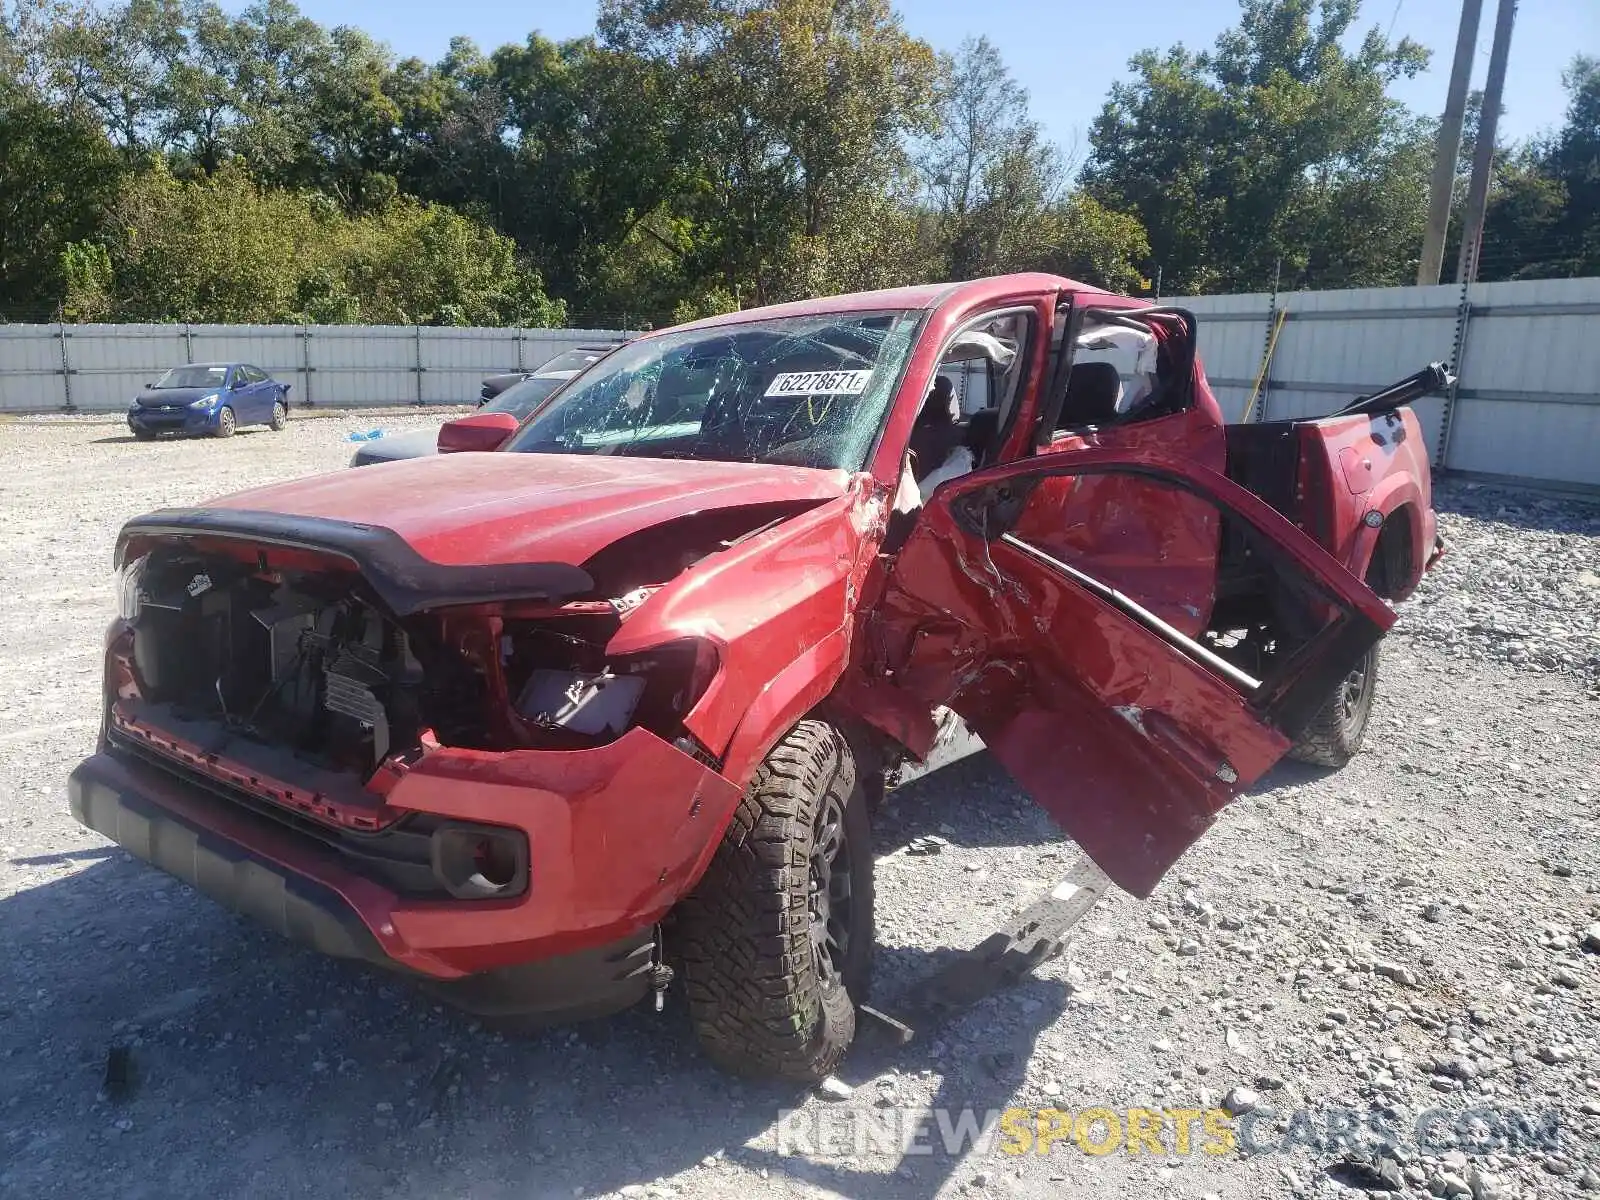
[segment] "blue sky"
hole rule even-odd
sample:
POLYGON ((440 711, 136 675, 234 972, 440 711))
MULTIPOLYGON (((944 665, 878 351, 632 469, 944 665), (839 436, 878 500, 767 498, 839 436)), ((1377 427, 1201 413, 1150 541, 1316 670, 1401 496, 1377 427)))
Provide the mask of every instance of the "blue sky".
MULTIPOLYGON (((1088 130, 1111 82, 1126 75, 1127 59, 1141 49, 1181 42, 1194 48, 1209 46, 1219 32, 1237 20, 1235 0, 1145 0, 1137 4, 1067 4, 1059 0, 982 0, 978 3, 943 0, 897 0, 910 31, 942 50, 953 50, 969 35, 985 34, 998 45, 1014 74, 1030 90, 1034 114, 1062 146, 1085 154, 1088 130)), ((466 34, 486 49, 524 38, 531 29, 558 40, 591 32, 595 6, 588 2, 516 4, 496 0, 298 0, 302 10, 323 24, 355 24, 401 53, 436 61, 454 34, 466 34)), ((1560 124, 1565 105, 1559 72, 1577 51, 1600 56, 1600 0, 1522 0, 1510 57, 1501 137, 1517 139, 1560 124)), ((1360 28, 1374 24, 1414 38, 1434 51, 1429 71, 1396 87, 1393 94, 1418 111, 1436 116, 1442 107, 1459 17, 1459 0, 1363 0, 1360 28)), ((1474 84, 1480 87, 1486 71, 1497 0, 1484 0, 1474 84)))

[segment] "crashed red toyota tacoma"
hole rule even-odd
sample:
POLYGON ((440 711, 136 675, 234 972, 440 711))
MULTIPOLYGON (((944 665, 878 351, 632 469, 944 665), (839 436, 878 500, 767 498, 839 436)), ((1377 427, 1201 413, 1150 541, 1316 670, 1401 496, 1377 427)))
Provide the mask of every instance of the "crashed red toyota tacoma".
POLYGON ((1118 886, 1143 897, 1229 803, 1286 753, 1337 766, 1358 749, 1371 705, 1378 642, 1439 546, 1421 429, 1404 402, 1446 381, 1436 366, 1324 419, 1226 426, 1196 354, 1196 317, 1052 276, 1029 274, 814 300, 718 317, 632 341, 562 388, 519 425, 491 414, 452 424, 438 456, 293 481, 128 521, 116 545, 122 612, 108 632, 101 745, 69 781, 76 818, 156 866, 313 948, 402 971, 469 1011, 564 1017, 617 1010, 682 977, 694 1024, 713 1059, 736 1069, 814 1079, 832 1070, 851 1040, 873 950, 870 803, 898 770, 931 754, 952 710, 1118 886))

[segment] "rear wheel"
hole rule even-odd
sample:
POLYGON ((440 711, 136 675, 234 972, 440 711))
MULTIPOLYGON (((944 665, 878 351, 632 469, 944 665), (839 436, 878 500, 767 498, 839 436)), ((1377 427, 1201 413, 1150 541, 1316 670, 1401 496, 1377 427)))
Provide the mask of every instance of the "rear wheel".
POLYGON ((224 406, 221 410, 218 417, 218 423, 215 436, 222 438, 232 437, 236 430, 236 417, 231 407, 224 406))
POLYGON ((274 402, 270 422, 270 428, 274 431, 281 431, 286 427, 288 416, 286 403, 281 399, 274 402))
POLYGON ((801 721, 768 755, 735 813, 704 879, 679 909, 680 954, 692 1021, 706 1054, 725 1069, 814 1083, 832 1073, 854 1039, 855 1005, 866 997, 873 949, 873 867, 866 802, 849 744, 839 730, 822 720, 801 721))
POLYGON ((1375 644, 1364 656, 1354 670, 1340 681, 1325 704, 1289 753, 1290 757, 1310 764, 1338 768, 1343 767, 1359 751, 1370 717, 1379 667, 1379 647, 1375 644))

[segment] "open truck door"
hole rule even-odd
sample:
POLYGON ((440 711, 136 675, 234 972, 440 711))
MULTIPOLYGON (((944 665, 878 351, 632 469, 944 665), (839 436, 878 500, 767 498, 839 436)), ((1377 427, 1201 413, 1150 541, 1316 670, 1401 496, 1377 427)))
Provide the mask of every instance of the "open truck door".
POLYGON ((1222 809, 1277 762, 1324 701, 1332 681, 1344 677, 1394 622, 1393 612, 1333 558, 1262 501, 1203 465, 1092 449, 1044 456, 974 473, 944 485, 932 497, 898 557, 873 620, 880 670, 921 702, 947 705, 962 716, 1013 776, 1118 886, 1144 897, 1222 809), (1150 569, 1187 538, 1180 515, 1201 511, 1221 529, 1221 544, 1255 571, 1258 593, 1226 608, 1229 627, 1184 631, 1158 614, 1171 607, 1172 573, 1150 569), (1114 505, 1061 506, 1063 490, 1101 491, 1114 479, 1114 505))

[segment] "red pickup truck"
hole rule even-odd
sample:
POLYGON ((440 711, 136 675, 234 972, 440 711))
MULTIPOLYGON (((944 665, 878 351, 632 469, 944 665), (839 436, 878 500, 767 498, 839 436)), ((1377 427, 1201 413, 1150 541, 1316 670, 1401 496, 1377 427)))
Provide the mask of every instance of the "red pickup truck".
POLYGON ((819 299, 718 317, 636 339, 589 368, 522 421, 478 414, 453 424, 440 448, 467 451, 294 481, 129 520, 116 544, 122 611, 108 632, 101 744, 69 780, 74 815, 140 857, 313 948, 398 970, 470 1011, 566 1017, 616 1010, 682 976, 694 1024, 713 1059, 735 1069, 811 1080, 831 1071, 851 1041, 873 949, 870 804, 893 771, 930 753, 951 710, 1122 889, 1145 896, 1226 804, 1288 752, 1337 766, 1359 747, 1372 699, 1378 642, 1438 547, 1423 437, 1404 401, 1444 382, 1437 367, 1327 419, 1226 427, 1196 354, 1196 317, 1049 275, 1022 275, 819 299))

